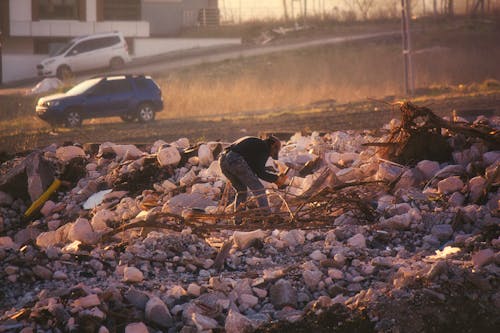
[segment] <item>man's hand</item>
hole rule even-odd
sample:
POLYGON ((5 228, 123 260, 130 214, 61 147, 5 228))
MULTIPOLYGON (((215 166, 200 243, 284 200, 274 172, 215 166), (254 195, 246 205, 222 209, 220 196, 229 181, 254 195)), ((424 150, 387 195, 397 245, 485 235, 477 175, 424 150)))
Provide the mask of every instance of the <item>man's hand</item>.
POLYGON ((279 176, 278 174, 278 178, 275 182, 279 189, 286 187, 286 184, 288 180, 288 177, 284 174, 280 174, 279 176))

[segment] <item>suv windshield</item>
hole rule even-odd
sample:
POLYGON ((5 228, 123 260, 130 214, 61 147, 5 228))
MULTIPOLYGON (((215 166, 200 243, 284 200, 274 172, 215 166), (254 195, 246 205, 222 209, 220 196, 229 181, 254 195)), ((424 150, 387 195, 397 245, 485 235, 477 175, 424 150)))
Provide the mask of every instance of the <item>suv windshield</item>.
POLYGON ((82 82, 78 84, 66 92, 66 95, 72 95, 70 96, 77 95, 83 93, 93 87, 103 79, 101 78, 93 78, 95 79, 90 79, 82 82))
POLYGON ((64 53, 73 46, 76 44, 73 42, 71 42, 64 45, 60 48, 56 50, 57 51, 51 53, 49 56, 52 57, 58 56, 64 53))

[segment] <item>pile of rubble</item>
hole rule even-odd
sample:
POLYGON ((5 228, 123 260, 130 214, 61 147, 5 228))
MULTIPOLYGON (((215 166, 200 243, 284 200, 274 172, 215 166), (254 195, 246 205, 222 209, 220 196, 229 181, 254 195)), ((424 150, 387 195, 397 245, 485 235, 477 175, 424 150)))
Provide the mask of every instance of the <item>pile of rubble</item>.
MULTIPOLYGON (((55 144, 0 165, 0 332, 240 332, 288 330, 326 332, 411 332, 452 331, 472 327, 491 332, 500 326, 499 256, 500 242, 500 152, 498 143, 444 129, 439 132, 450 146, 449 161, 418 160, 405 166, 394 161, 393 153, 402 149, 383 150, 406 125, 395 120, 377 132, 339 132, 293 136, 285 142, 275 169, 290 168, 290 182, 284 191, 266 183, 274 214, 267 217, 253 215, 251 202, 243 226, 232 225, 232 191, 221 173, 216 159, 225 144, 212 142, 191 146, 187 138, 170 143, 158 141, 148 147, 110 143, 60 146, 55 144)), ((498 138, 499 119, 477 118, 475 125, 487 126, 493 138, 498 138)))

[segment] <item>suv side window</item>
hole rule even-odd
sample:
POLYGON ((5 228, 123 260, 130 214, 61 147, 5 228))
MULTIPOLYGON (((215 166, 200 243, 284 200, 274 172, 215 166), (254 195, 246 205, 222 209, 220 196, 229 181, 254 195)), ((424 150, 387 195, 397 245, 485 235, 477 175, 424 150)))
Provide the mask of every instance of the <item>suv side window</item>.
POLYGON ((129 81, 125 78, 121 79, 113 79, 104 81, 97 87, 96 92, 97 95, 104 95, 113 94, 126 93, 132 91, 132 88, 129 81))

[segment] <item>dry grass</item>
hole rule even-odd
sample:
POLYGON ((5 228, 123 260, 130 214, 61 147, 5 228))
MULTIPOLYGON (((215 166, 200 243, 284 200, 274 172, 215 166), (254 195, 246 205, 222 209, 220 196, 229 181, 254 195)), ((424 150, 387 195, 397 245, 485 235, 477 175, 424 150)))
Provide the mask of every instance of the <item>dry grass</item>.
MULTIPOLYGON (((305 50, 223 62, 218 64, 197 66, 186 70, 173 72, 164 78, 159 78, 166 98, 166 112, 159 115, 164 118, 191 117, 220 115, 235 116, 245 113, 303 105, 319 100, 334 99, 341 103, 365 99, 369 97, 402 96, 404 91, 403 66, 400 41, 395 39, 383 41, 328 46, 305 50)), ((413 58, 416 77, 416 87, 431 87, 454 86, 492 79, 500 79, 500 46, 497 42, 500 34, 496 29, 490 28, 482 31, 459 31, 445 31, 438 34, 426 32, 415 36, 414 44, 417 51, 413 58)))
MULTIPOLYGON (((324 46, 310 49, 228 61, 215 64, 206 64, 155 76, 164 93, 166 111, 158 114, 159 119, 180 119, 200 117, 211 119, 265 116, 277 110, 304 105, 317 101, 333 99, 340 103, 361 100, 371 97, 381 99, 385 96, 403 96, 404 85, 400 38, 393 39, 367 42, 355 42, 339 45, 324 46)), ((414 50, 424 50, 414 56, 417 87, 425 87, 425 95, 453 91, 459 94, 467 89, 460 88, 461 83, 476 90, 495 88, 500 78, 500 47, 499 43, 500 28, 492 24, 474 25, 474 30, 469 27, 427 26, 414 35, 414 50), (492 78, 489 88, 473 82, 484 82, 492 78)), ((50 127, 35 117, 34 110, 36 98, 17 95, 0 95, 0 130, 4 136, 25 134, 25 141, 17 144, 28 147, 33 144, 30 134, 50 131, 50 127)), ((96 125, 117 122, 119 118, 107 118, 85 123, 96 125)))

